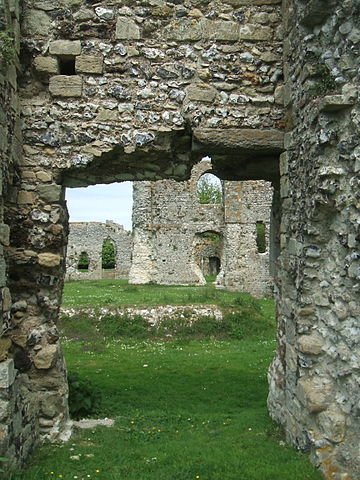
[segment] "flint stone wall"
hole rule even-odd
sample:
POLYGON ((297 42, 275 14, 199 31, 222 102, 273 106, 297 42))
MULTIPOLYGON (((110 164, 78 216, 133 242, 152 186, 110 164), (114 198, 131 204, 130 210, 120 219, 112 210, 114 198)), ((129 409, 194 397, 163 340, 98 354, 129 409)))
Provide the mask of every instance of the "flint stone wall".
POLYGON ((217 285, 235 290, 248 292, 256 296, 263 296, 271 292, 268 251, 264 253, 259 253, 256 244, 256 221, 262 221, 266 227, 266 244, 269 245, 269 227, 272 190, 269 182, 253 181, 236 182, 228 181, 222 182, 223 200, 222 204, 200 204, 197 195, 197 183, 203 174, 212 171, 211 161, 203 160, 193 167, 190 180, 182 182, 167 180, 152 182, 139 182, 134 184, 133 228, 134 242, 133 259, 128 282, 135 284, 152 283, 165 284, 206 284, 205 278, 201 267, 201 262, 205 255, 219 257, 221 264, 221 269, 216 281, 217 285), (198 235, 207 232, 216 233, 219 237, 219 244, 198 235))
MULTIPOLYGON (((4 170, 14 162, 13 174, 2 180, 9 194, 4 196, 5 224, 10 225, 10 240, 6 250, 9 286, 14 307, 9 316, 11 345, 6 350, 17 371, 13 385, 22 379, 21 409, 16 387, 5 387, 11 414, 3 417, 1 455, 17 450, 13 462, 20 466, 30 451, 26 447, 26 432, 35 432, 31 445, 39 438, 35 433, 55 439, 67 426, 66 377, 56 327, 64 274, 68 217, 62 187, 126 180, 188 179, 192 165, 208 154, 212 158, 215 172, 224 180, 272 180, 275 190, 272 217, 272 262, 276 269, 279 348, 269 375, 270 385, 269 410, 284 426, 290 443, 310 452, 329 480, 359 479, 359 346, 358 342, 359 294, 359 83, 359 0, 283 0, 283 22, 278 0, 227 0, 222 3, 189 1, 188 6, 160 2, 155 6, 134 1, 129 7, 114 1, 95 5, 77 0, 40 1, 23 0, 22 65, 21 83, 17 94, 10 67, 0 78, 6 88, 1 90, 2 113, 0 119, 8 144, 0 147, 4 170), (15 141, 18 110, 8 108, 20 95, 24 142, 14 155, 7 145, 15 141), (278 156, 286 148, 280 162, 281 183, 278 182, 278 156), (50 398, 58 402, 55 408, 46 407, 50 398), (283 32, 285 56, 281 58, 283 32), (282 89, 282 72, 286 82, 282 89)), ((9 22, 16 18, 16 2, 0 2, 9 22)), ((10 311, 5 295, 5 312, 10 311)))
POLYGON ((315 463, 320 465, 326 479, 360 479, 359 369, 360 347, 359 343, 360 295, 360 239, 359 235, 360 213, 360 157, 359 132, 360 122, 359 91, 360 5, 358 1, 331 2, 311 1, 285 1, 283 6, 285 37, 284 47, 285 101, 287 121, 285 143, 287 150, 281 157, 281 194, 282 206, 280 267, 277 284, 278 288, 279 349, 269 373, 270 385, 269 407, 272 416, 285 426, 288 440, 301 448, 310 450, 315 463))
POLYGON ((113 278, 127 278, 131 266, 132 248, 132 233, 125 230, 123 226, 107 220, 105 224, 99 222, 69 223, 69 229, 68 246, 66 260, 66 280, 83 280, 108 278, 110 272, 113 278), (115 252, 115 267, 113 271, 109 272, 102 269, 102 248, 104 240, 110 240, 114 246, 115 252), (89 267, 87 271, 79 271, 78 266, 80 256, 82 252, 86 252, 89 258, 89 267))

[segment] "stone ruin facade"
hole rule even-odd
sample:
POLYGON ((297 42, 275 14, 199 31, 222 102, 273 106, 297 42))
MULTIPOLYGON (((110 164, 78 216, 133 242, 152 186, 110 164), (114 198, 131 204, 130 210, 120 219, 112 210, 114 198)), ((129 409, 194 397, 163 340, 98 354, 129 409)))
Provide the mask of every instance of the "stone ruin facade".
POLYGON ((132 236, 131 232, 125 230, 123 226, 111 221, 106 221, 106 223, 94 222, 85 222, 69 223, 69 231, 66 262, 66 280, 90 280, 106 278, 127 278, 129 273, 132 257, 132 236), (109 271, 102 268, 102 253, 103 243, 108 240, 111 242, 114 248, 115 254, 115 268, 109 271), (82 271, 78 268, 80 256, 84 252, 88 255, 89 263, 87 271, 82 271))
POLYGON ((179 182, 169 180, 140 182, 134 183, 133 208, 133 234, 134 238, 133 259, 129 276, 129 283, 138 284, 151 283, 173 285, 205 285, 205 274, 217 274, 216 282, 217 286, 251 293, 256 296, 263 296, 271 293, 271 282, 269 272, 268 251, 259 254, 256 242, 256 222, 263 222, 265 229, 265 243, 269 246, 269 226, 272 197, 272 188, 268 181, 246 181, 242 182, 222 181, 222 202, 218 204, 199 204, 197 192, 198 182, 203 174, 211 172, 212 168, 211 161, 204 159, 193 167, 189 181, 179 182))
POLYGON ((96 3, 83 0, 1 0, 0 148, 1 160, 1 256, 0 454, 11 458, 10 467, 22 466, 39 439, 66 437, 69 427, 66 374, 56 326, 64 276, 68 226, 64 187, 126 180, 187 179, 194 164, 207 154, 212 157, 214 173, 224 180, 264 180, 272 182, 274 193, 271 221, 270 262, 276 285, 278 329, 278 350, 269 372, 269 412, 284 427, 289 443, 308 452, 328 480, 354 480, 360 477, 359 450, 359 365, 360 203, 359 192, 360 153, 359 62, 360 35, 359 0, 243 0, 168 2, 161 0, 110 0, 96 3))

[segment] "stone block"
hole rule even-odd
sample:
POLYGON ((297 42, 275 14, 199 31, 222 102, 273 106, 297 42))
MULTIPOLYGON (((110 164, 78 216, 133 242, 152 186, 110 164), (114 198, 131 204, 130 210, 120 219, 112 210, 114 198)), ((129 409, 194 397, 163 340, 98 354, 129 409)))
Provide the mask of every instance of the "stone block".
POLYGON ((208 85, 192 85, 187 88, 186 92, 186 96, 187 100, 193 101, 197 101, 209 103, 213 102, 215 98, 217 93, 216 89, 208 85))
POLYGON ((71 76, 61 75, 57 75, 50 78, 49 86, 49 90, 51 94, 55 96, 70 97, 80 97, 82 94, 82 88, 83 82, 81 77, 77 75, 71 76))
POLYGON ((10 409, 9 406, 9 402, 2 400, 0 400, 0 422, 4 420, 9 414, 10 409))
POLYGON ((269 5, 280 4, 282 0, 225 0, 224 3, 229 4, 235 7, 244 6, 252 6, 265 5, 269 5))
POLYGON ((0 388, 4 389, 8 388, 14 383, 17 371, 15 370, 14 365, 13 359, 9 359, 0 363, 0 388))
POLYGON ((46 185, 40 185, 38 188, 38 192, 41 199, 45 201, 50 203, 57 202, 60 200, 62 193, 62 187, 61 185, 53 184, 48 184, 46 185))
POLYGON ((226 41, 237 41, 239 37, 239 24, 235 22, 227 21, 207 21, 204 33, 204 38, 209 39, 219 40, 226 41))
POLYGON ((327 411, 321 412, 318 416, 318 423, 321 430, 325 438, 335 443, 342 442, 345 436, 346 430, 346 418, 342 411, 335 406, 331 406, 327 411))
POLYGON ((6 224, 0 224, 0 243, 5 246, 7 246, 9 245, 10 227, 6 224))
POLYGON ((80 40, 70 41, 72 40, 57 40, 50 42, 49 53, 53 55, 70 56, 75 56, 80 55, 81 51, 81 44, 80 40))
POLYGON ((76 61, 75 66, 76 72, 81 73, 86 73, 103 74, 103 56, 79 55, 81 56, 76 57, 76 61))
POLYGON ((51 24, 51 19, 48 14, 41 10, 29 9, 26 13, 23 24, 24 34, 30 37, 40 35, 45 37, 49 35, 51 24))
POLYGON ((56 345, 48 345, 44 347, 33 357, 33 360, 34 364, 37 369, 47 369, 51 368, 54 362, 57 357, 58 351, 58 346, 56 345))
POLYGON ((41 266, 49 267, 51 268, 60 265, 60 261, 61 259, 60 255, 56 254, 48 253, 40 253, 38 256, 38 261, 41 266))
POLYGON ((41 73, 55 74, 59 73, 58 63, 57 60, 51 57, 47 57, 39 56, 34 59, 34 66, 37 71, 41 73))
POLYGON ((52 175, 44 171, 40 171, 35 173, 36 177, 36 178, 42 182, 48 182, 52 180, 52 175))
POLYGON ((317 377, 300 378, 298 382, 298 390, 299 398, 311 413, 318 413, 327 409, 333 397, 333 387, 331 381, 325 377, 315 376, 317 377))
POLYGON ((115 38, 121 40, 136 40, 140 39, 140 28, 133 19, 126 17, 119 17, 116 24, 116 29, 115 38))
POLYGON ((105 109, 101 109, 99 112, 99 113, 96 118, 97 123, 98 122, 117 121, 118 121, 118 111, 109 110, 105 109))
POLYGON ((0 340, 0 362, 1 362, 7 359, 9 354, 10 348, 11 350, 12 343, 11 339, 8 337, 1 337, 0 340))
POLYGON ((3 288, 1 293, 2 299, 2 310, 5 312, 9 311, 11 307, 12 303, 12 300, 9 288, 8 287, 4 287, 6 288, 3 288))
POLYGON ((25 191, 19 191, 17 197, 17 203, 21 205, 22 204, 33 204, 35 201, 35 195, 33 192, 25 191))
POLYGON ((239 40, 264 41, 268 41, 272 39, 273 33, 273 29, 269 27, 263 26, 256 24, 247 24, 239 27, 239 40))
POLYGON ((301 352, 307 354, 315 355, 319 355, 322 351, 322 348, 324 344, 324 340, 318 335, 316 334, 313 334, 309 335, 303 335, 298 338, 298 346, 301 352))

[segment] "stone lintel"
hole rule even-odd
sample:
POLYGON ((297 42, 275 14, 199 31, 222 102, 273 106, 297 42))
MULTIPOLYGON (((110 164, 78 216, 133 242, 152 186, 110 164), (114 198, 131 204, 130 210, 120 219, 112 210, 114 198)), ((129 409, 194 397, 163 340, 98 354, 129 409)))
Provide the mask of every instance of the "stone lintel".
POLYGON ((195 151, 199 145, 205 145, 209 150, 218 149, 223 151, 227 149, 232 150, 246 151, 256 153, 276 153, 280 154, 284 149, 284 131, 273 129, 264 130, 254 129, 241 129, 231 128, 229 129, 194 129, 194 135, 195 151))
POLYGON ((81 51, 81 44, 80 40, 70 41, 72 40, 55 40, 50 43, 49 49, 49 53, 53 55, 61 55, 68 56, 66 55, 73 56, 80 55, 81 51))

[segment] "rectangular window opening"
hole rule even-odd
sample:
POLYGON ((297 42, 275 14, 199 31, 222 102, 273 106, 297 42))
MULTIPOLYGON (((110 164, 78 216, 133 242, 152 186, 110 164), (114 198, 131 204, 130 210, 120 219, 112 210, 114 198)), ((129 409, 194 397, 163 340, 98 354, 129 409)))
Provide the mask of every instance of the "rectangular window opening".
POLYGON ((75 56, 60 56, 62 57, 58 57, 59 71, 61 75, 68 75, 68 76, 77 74, 76 73, 75 68, 75 56))

